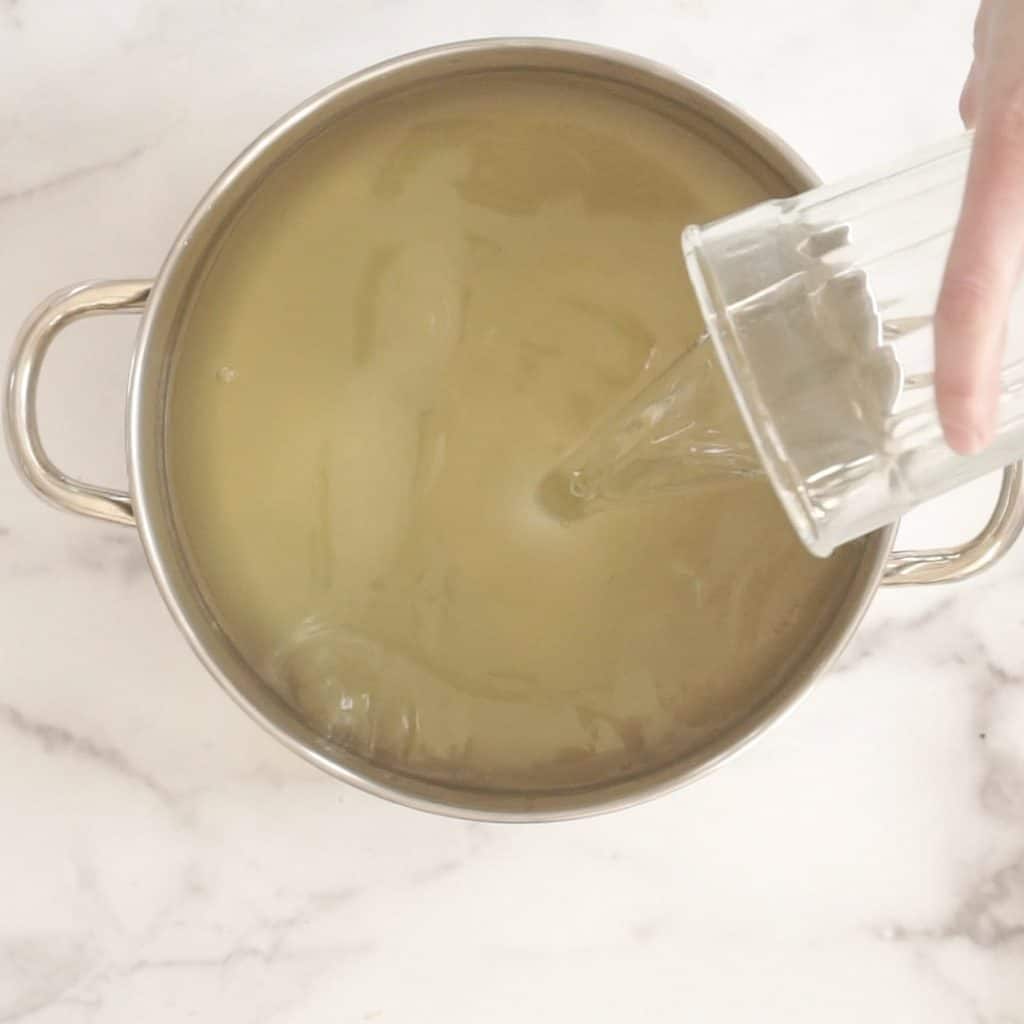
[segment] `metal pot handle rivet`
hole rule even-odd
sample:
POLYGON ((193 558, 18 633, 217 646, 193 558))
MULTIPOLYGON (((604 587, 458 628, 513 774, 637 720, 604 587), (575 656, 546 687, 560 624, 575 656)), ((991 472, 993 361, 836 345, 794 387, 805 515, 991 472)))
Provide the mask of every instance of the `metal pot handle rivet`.
POLYGON ((16 341, 10 366, 5 417, 7 437, 14 463, 28 484, 45 500, 58 507, 103 520, 133 526, 135 519, 130 494, 77 480, 62 472, 47 455, 39 434, 36 407, 36 395, 41 366, 52 342, 63 328, 81 318, 106 313, 139 313, 143 308, 152 288, 151 280, 86 281, 58 291, 42 302, 25 322, 16 341))

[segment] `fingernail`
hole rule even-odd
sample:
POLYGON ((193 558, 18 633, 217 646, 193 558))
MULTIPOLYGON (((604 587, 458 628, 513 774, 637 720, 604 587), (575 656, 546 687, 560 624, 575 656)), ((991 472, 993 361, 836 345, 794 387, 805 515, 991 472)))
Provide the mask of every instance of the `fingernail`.
POLYGON ((972 455, 982 450, 990 443, 993 431, 992 426, 986 423, 979 423, 976 419, 946 421, 943 426, 945 436, 949 445, 953 450, 962 455, 972 455))

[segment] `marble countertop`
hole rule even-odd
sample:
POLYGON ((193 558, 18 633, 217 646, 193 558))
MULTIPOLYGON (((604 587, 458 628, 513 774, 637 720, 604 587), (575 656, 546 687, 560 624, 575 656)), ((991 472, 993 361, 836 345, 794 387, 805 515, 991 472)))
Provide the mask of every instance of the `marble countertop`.
MULTIPOLYGON (((211 682, 175 630, 148 575, 135 533, 51 511, 28 493, 0 459, 0 1022, 314 1021, 479 1024, 659 1021, 862 1024, 1010 1024, 1024 1020, 1024 545, 985 577, 953 587, 880 593, 851 648, 798 709, 751 749, 699 785, 631 811, 565 825, 504 827, 456 822, 401 809, 332 782, 264 736, 211 682)), ((0 338, 10 339, 32 305, 54 288, 85 277, 150 275, 196 198, 231 157, 273 118, 319 87, 384 56, 450 39, 503 34, 564 36, 605 43, 661 60, 712 86, 791 141, 825 177, 844 173, 957 130, 955 103, 969 54, 970 0, 518 0, 267 2, 263 0, 123 0, 89 3, 0 0, 0 338)), ((124 481, 122 414, 134 323, 128 318, 78 326, 48 363, 40 416, 60 465, 91 480, 124 481)), ((984 518, 993 487, 983 483, 932 505, 903 525, 909 544, 961 541, 984 518)))

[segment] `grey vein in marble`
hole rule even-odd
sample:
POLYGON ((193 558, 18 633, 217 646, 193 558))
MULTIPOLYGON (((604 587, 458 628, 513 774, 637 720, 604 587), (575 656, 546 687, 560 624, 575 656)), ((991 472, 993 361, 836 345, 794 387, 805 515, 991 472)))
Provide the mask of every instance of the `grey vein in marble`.
POLYGON ((858 631, 836 665, 830 671, 830 676, 835 677, 847 674, 862 667, 866 662, 882 656, 890 650, 894 644, 905 642, 908 635, 917 635, 919 631, 934 624, 959 605, 955 594, 937 602, 920 613, 904 620, 892 621, 881 620, 877 625, 864 627, 858 631))
POLYGON ((174 795, 162 784, 126 758, 124 754, 115 748, 103 745, 88 737, 79 735, 64 727, 33 719, 8 703, 0 703, 0 723, 36 742, 49 754, 60 752, 88 761, 122 777, 134 781, 149 791, 165 805, 173 806, 175 802, 174 795))
POLYGON ((0 206, 32 198, 72 185, 81 181, 122 167, 139 158, 152 148, 152 144, 136 146, 118 156, 73 169, 27 187, 7 192, 0 193, 0 206))
POLYGON ((134 530, 116 527, 109 531, 87 539, 82 538, 71 544, 68 550, 69 559, 75 567, 91 573, 104 573, 115 566, 124 582, 133 582, 146 576, 148 567, 138 535, 134 530))
POLYGON ((1019 943, 1024 939, 1024 848, 1014 860, 981 879, 969 889, 945 920, 932 927, 916 927, 897 925, 882 929, 879 934, 884 939, 897 942, 964 940, 984 949, 992 949, 1019 943))
POLYGON ((38 936, 21 934, 0 941, 0 966, 5 977, 18 979, 20 991, 7 1004, 0 1002, 0 1024, 11 1024, 59 1003, 83 978, 88 968, 88 947, 85 939, 64 939, 54 935, 38 936))

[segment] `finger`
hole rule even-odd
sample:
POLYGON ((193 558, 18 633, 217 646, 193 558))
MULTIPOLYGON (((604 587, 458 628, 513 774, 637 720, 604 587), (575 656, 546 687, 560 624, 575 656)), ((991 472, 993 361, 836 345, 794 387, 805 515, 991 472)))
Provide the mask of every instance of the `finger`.
POLYGON ((978 71, 976 61, 971 66, 962 91, 959 102, 959 112, 964 125, 969 128, 975 124, 977 113, 978 71))
POLYGON ((992 11, 993 7, 992 0, 982 0, 975 19, 973 29, 973 47, 975 59, 979 60, 983 59, 987 50, 992 20, 992 11))
POLYGON ((967 128, 973 127, 977 119, 978 100, 981 88, 980 84, 983 77, 982 69, 989 63, 988 56, 991 49, 990 40, 992 32, 992 3, 985 0, 980 5, 975 19, 973 31, 973 59, 960 96, 959 107, 961 118, 967 128))
POLYGON ((964 454, 980 450, 990 441, 994 432, 998 376, 1003 348, 1003 330, 1024 247, 1024 118, 1013 103, 999 106, 999 117, 989 117, 986 109, 980 114, 960 218, 949 254, 935 318, 936 369, 935 382, 940 418, 949 445, 964 454))

